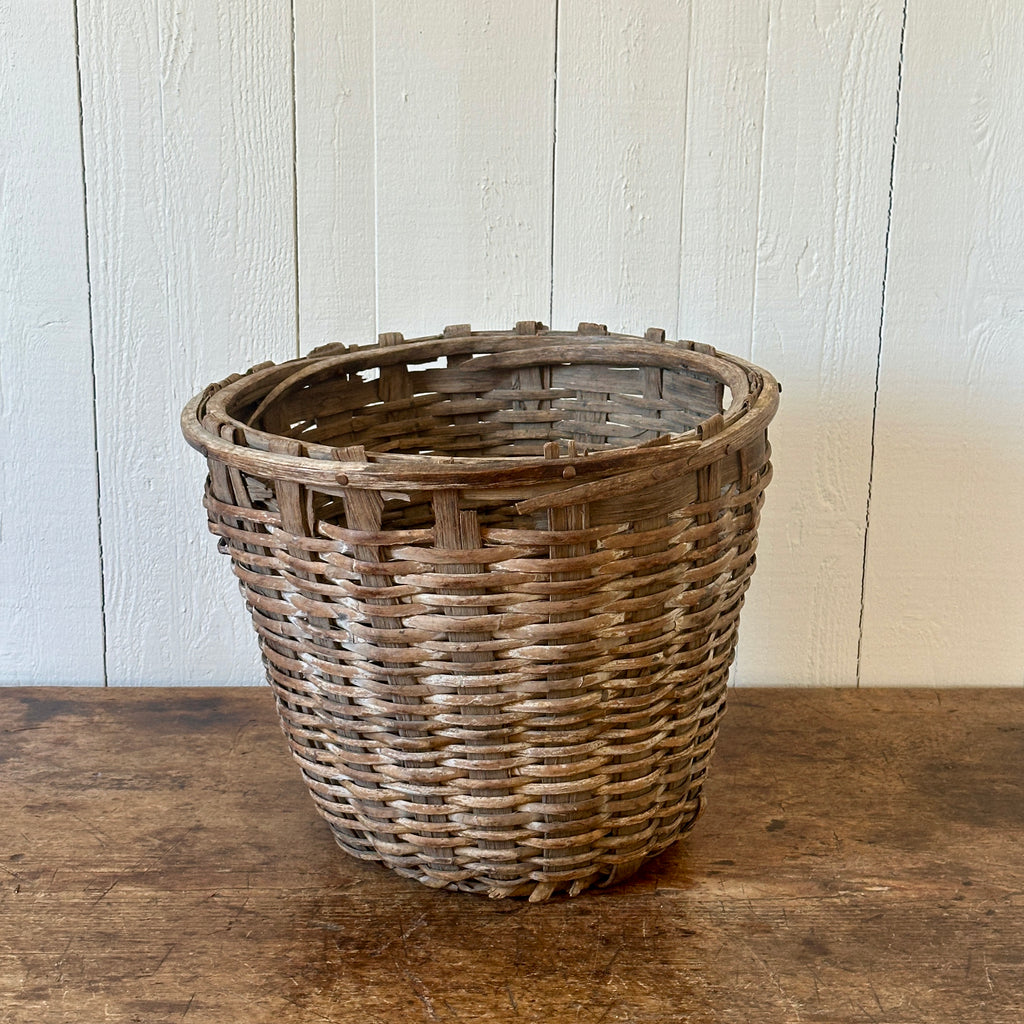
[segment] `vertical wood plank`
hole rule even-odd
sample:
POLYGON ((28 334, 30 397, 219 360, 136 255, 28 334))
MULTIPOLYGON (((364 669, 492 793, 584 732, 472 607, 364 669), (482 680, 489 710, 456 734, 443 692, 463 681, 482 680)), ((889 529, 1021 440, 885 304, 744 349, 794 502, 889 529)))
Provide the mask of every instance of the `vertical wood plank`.
POLYGON ((203 467, 179 436, 178 416, 186 400, 206 383, 265 358, 288 358, 296 351, 290 11, 286 5, 249 5, 238 0, 161 0, 143 7, 104 0, 81 0, 79 7, 95 341, 109 681, 126 684, 255 682, 260 678, 253 638, 226 563, 216 555, 200 506, 203 467))
POLYGON ((555 0, 449 0, 413 5, 395 0, 377 0, 375 14, 378 318, 380 330, 400 330, 408 337, 438 333, 445 323, 468 322, 475 327, 511 327, 517 320, 546 318, 549 305, 555 0))
POLYGON ((329 0, 295 0, 295 96, 300 339, 302 352, 330 342, 369 343, 376 338, 373 74, 373 0, 348 0, 343 5, 329 0))
POLYGON ((0 684, 102 684, 104 676, 96 468, 82 172, 73 5, 11 0, 0 4, 5 53, 0 61, 0 346, 0 608, 0 684))
POLYGON ((744 613, 736 679, 740 683, 846 685, 855 684, 871 430, 902 14, 902 0, 879 0, 851 5, 832 0, 771 0, 770 13, 752 356, 784 382, 783 402, 772 432, 776 476, 768 494, 759 547, 759 572, 744 613))
MULTIPOLYGON (((679 334, 749 358, 752 349, 767 66, 769 0, 746 0, 732 5, 694 4, 691 30, 682 206, 678 315, 679 334)), ((765 673, 759 650, 752 647, 772 628, 771 611, 758 598, 768 573, 763 567, 755 576, 741 620, 734 680, 756 682, 765 673)), ((774 485, 767 494, 769 519, 778 513, 774 485)))
POLYGON ((680 275, 680 221, 685 145, 690 14, 690 0, 646 0, 596 5, 579 0, 561 0, 559 36, 552 322, 561 330, 583 321, 605 323, 612 329, 640 333, 650 325, 662 327, 675 337, 680 275))
POLYGON ((682 224, 678 314, 679 334, 735 354, 750 356, 752 337, 768 30, 768 0, 745 0, 731 5, 694 4, 691 36, 681 219, 682 224))
POLYGON ((879 395, 866 582, 861 678, 865 685, 1020 685, 1024 679, 1024 529, 1020 526, 1024 498, 1024 134, 1020 131, 1024 98, 1024 22, 1016 5, 1005 3, 962 9, 955 5, 910 4, 908 13, 879 395))

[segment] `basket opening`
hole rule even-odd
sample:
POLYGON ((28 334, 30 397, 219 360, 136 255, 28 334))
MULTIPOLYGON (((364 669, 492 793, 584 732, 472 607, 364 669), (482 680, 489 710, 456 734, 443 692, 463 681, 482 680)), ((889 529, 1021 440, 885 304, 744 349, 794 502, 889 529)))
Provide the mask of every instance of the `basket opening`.
POLYGON ((335 447, 361 446, 369 453, 453 457, 543 457, 546 444, 555 441, 588 452, 628 447, 665 435, 686 433, 725 407, 723 382, 682 366, 657 367, 560 362, 526 366, 489 366, 467 357, 442 366, 435 361, 381 367, 378 377, 364 369, 304 383, 277 396, 250 425, 258 429, 310 443, 335 447))

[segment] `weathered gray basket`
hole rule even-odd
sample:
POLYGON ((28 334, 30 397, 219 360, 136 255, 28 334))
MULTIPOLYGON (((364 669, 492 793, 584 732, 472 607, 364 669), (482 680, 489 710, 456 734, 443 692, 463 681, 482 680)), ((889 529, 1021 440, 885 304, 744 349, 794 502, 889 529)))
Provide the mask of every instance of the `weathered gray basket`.
POLYGON ((651 330, 642 338, 611 334, 597 324, 559 333, 526 321, 512 331, 473 333, 466 326, 408 343, 394 333, 367 347, 330 346, 288 364, 266 364, 207 388, 182 414, 185 437, 209 459, 206 505, 212 530, 230 555, 255 625, 285 731, 317 807, 343 849, 433 886, 542 899, 624 879, 692 826, 702 807, 702 790, 723 706, 742 600, 754 568, 758 514, 770 475, 767 428, 778 403, 778 385, 769 375, 737 358, 651 330))

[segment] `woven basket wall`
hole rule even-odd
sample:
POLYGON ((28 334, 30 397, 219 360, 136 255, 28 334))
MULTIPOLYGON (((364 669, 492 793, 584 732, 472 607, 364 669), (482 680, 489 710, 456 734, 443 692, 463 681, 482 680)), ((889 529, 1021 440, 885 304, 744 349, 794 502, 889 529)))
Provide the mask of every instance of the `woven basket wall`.
POLYGON ((212 530, 231 559, 253 620, 286 735, 317 807, 343 849, 430 885, 537 899, 620 881, 679 837, 695 820, 723 706, 742 599, 753 571, 758 516, 770 472, 766 429, 777 407, 779 386, 769 375, 737 358, 649 330, 643 338, 609 334, 597 324, 559 333, 526 321, 510 332, 471 333, 466 325, 416 342, 385 334, 375 347, 330 346, 288 364, 265 364, 206 389, 182 414, 185 437, 209 459, 206 505, 212 530))

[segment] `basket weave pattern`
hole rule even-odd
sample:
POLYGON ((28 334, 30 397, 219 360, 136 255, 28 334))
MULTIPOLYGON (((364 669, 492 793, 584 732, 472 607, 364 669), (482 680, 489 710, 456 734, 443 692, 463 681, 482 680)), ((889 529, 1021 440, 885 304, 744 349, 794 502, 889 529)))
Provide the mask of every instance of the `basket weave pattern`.
POLYGON ((541 899, 623 879, 693 826, 722 711, 742 600, 752 574, 759 511, 770 474, 766 430, 777 403, 778 385, 750 364, 649 330, 643 339, 609 334, 595 324, 560 333, 526 321, 510 332, 475 334, 463 326, 415 343, 387 334, 376 347, 329 346, 291 364, 267 364, 208 388, 184 411, 185 436, 208 457, 210 473, 205 500, 211 528, 230 555, 255 627, 285 733, 319 811, 343 850, 433 886, 541 899))

